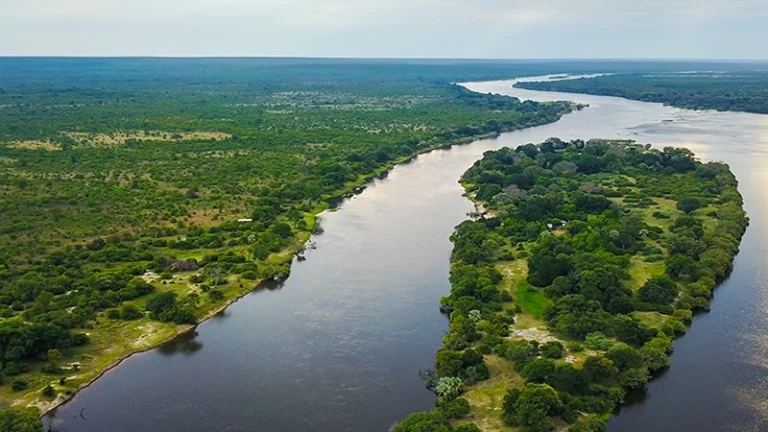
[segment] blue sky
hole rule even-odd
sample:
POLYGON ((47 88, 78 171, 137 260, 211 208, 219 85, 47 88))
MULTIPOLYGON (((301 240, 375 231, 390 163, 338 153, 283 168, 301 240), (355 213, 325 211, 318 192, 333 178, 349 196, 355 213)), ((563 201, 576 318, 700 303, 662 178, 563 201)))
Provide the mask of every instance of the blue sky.
POLYGON ((0 0, 0 55, 287 56, 479 58, 679 58, 768 59, 768 0, 432 0, 0 0))

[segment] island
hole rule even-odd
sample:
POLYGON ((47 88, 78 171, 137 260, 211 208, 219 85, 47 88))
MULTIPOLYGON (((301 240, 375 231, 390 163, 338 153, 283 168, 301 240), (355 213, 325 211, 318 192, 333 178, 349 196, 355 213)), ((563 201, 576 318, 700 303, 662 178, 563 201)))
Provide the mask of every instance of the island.
POLYGON ((487 152, 460 180, 478 209, 473 217, 457 226, 452 236, 451 294, 441 299, 440 309, 450 316, 450 326, 427 384, 439 397, 434 411, 413 414, 394 427, 394 432, 552 431, 595 432, 607 430, 604 423, 628 392, 643 388, 657 372, 669 366, 674 339, 685 333, 695 311, 707 308, 716 286, 728 275, 748 223, 735 177, 725 162, 699 162, 689 150, 669 147, 660 150, 630 141, 584 140, 564 141, 553 137, 545 142, 487 152))

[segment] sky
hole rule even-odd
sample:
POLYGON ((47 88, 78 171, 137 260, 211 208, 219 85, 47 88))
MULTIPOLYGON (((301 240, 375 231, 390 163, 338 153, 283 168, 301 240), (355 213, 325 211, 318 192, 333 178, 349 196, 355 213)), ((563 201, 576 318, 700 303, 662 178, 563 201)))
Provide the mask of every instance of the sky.
POLYGON ((768 59, 768 0, 279 0, 0 0, 0 55, 125 56, 267 56, 473 58, 681 58, 704 59, 768 59))

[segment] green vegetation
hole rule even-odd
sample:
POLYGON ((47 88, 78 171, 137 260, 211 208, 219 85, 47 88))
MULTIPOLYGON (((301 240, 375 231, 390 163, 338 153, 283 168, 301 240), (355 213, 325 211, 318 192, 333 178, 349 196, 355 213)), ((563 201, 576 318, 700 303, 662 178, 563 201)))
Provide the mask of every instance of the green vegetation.
POLYGON ((525 312, 533 316, 534 318, 541 319, 546 308, 550 305, 550 301, 538 290, 533 288, 525 279, 518 284, 517 295, 517 302, 525 312))
POLYGON ((517 83, 517 87, 535 90, 581 93, 608 96, 615 96, 649 102, 657 102, 688 109, 712 109, 722 111, 741 111, 768 114, 768 73, 763 70, 752 71, 679 73, 652 73, 648 74, 628 73, 570 80, 542 82, 533 82, 517 83))
MULTIPOLYGON (((460 80, 514 75, 514 67, 494 65, 437 65, 229 60, 105 59, 2 59, 0 65, 0 87, 0 305, 0 399, 14 404, 49 409, 129 354, 150 348, 190 328, 256 287, 261 280, 286 278, 294 254, 301 251, 315 225, 315 215, 394 165, 429 150, 490 134, 553 122, 575 107, 566 102, 540 104, 502 96, 476 94, 450 83, 460 80)), ((453 419, 463 414, 466 405, 451 399, 445 409, 453 419)), ((488 373, 478 366, 478 377, 488 373)))
POLYGON ((442 396, 429 418, 457 426, 472 421, 485 431, 550 431, 567 427, 572 431, 605 431, 604 421, 629 390, 646 386, 653 372, 668 367, 673 338, 683 334, 695 308, 707 308, 716 283, 726 277, 748 223, 734 176, 724 163, 700 163, 688 150, 672 148, 658 150, 626 141, 563 141, 553 138, 541 144, 488 152, 461 178, 469 193, 494 215, 460 223, 452 236, 451 294, 441 300, 441 309, 450 313, 450 329, 436 355, 436 383, 451 382, 451 397, 467 399, 470 413, 458 421, 444 413, 442 396), (653 216, 663 211, 665 218, 653 216))

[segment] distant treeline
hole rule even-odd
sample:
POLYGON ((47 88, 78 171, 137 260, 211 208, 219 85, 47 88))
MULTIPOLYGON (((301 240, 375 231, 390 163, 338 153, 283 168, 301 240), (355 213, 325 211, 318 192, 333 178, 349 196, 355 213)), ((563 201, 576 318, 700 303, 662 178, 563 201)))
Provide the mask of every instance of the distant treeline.
POLYGON ((768 71, 743 71, 723 73, 638 73, 609 75, 592 78, 544 82, 533 82, 517 83, 517 87, 534 90, 552 91, 614 96, 643 101, 662 103, 677 107, 699 110, 708 109, 723 111, 738 111, 768 114, 768 71))

